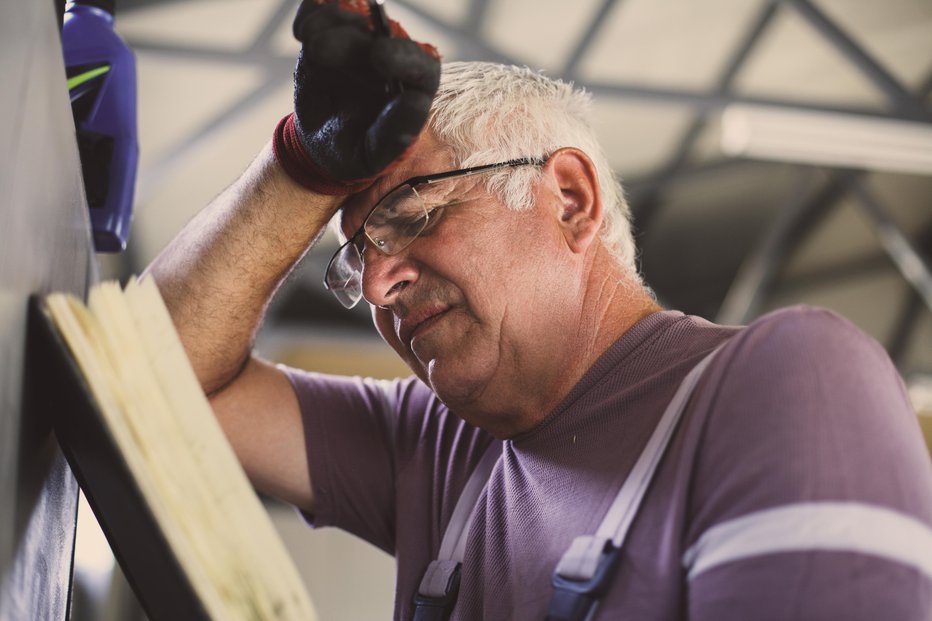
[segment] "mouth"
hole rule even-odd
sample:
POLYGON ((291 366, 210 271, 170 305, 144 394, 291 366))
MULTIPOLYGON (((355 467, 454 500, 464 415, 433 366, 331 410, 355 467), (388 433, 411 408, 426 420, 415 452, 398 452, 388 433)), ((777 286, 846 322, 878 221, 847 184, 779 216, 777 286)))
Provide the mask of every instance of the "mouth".
POLYGON ((401 321, 398 331, 399 338, 406 346, 410 347, 412 340, 416 337, 425 333, 453 308, 449 306, 443 306, 424 310, 413 313, 401 321))

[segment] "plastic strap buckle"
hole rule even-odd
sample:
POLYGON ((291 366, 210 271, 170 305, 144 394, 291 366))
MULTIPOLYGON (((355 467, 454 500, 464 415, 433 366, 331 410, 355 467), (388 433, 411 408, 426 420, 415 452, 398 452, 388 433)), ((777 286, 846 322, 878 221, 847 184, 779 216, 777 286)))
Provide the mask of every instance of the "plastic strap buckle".
POLYGON ((587 618, 593 607, 606 590, 620 558, 620 548, 614 546, 611 539, 592 535, 583 535, 575 538, 571 546, 563 556, 554 573, 552 581, 554 592, 546 618, 547 621, 582 621, 587 618))
POLYGON ((429 565, 423 577, 414 600, 415 604, 414 621, 446 621, 449 617, 457 598, 460 580, 461 563, 453 560, 434 560, 429 565))

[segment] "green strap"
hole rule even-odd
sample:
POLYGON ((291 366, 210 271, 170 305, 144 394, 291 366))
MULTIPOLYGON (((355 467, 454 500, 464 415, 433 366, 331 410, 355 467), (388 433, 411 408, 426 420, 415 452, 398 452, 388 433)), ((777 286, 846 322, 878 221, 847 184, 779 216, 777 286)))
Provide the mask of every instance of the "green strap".
POLYGON ((77 75, 69 79, 67 83, 69 91, 93 79, 110 71, 110 65, 104 65, 77 75))

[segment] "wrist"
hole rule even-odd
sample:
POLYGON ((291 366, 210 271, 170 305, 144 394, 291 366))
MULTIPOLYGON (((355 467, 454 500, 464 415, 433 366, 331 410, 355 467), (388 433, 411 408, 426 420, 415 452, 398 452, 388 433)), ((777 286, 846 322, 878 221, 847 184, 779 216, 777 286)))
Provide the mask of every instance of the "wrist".
POLYGON ((279 122, 274 131, 272 144, 275 157, 282 169, 291 179, 305 188, 319 194, 331 196, 345 196, 361 191, 373 183, 374 179, 365 179, 349 181, 338 180, 324 170, 308 155, 301 142, 295 124, 295 114, 290 112, 279 122))
POLYGON ((274 141, 269 141, 258 156, 264 161, 263 165, 257 168, 253 181, 261 193, 268 197, 262 210, 270 209, 277 213, 282 214, 296 227, 306 231, 322 228, 343 204, 347 200, 346 196, 335 194, 325 194, 307 187, 296 181, 283 167, 274 152, 274 141))

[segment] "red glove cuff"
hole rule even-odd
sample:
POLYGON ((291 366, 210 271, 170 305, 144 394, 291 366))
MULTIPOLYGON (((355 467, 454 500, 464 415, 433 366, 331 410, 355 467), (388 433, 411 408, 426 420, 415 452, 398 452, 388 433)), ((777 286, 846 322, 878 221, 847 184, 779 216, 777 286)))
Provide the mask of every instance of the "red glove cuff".
POLYGON ((294 113, 289 113, 276 126, 273 138, 273 150, 277 160, 289 177, 302 186, 318 194, 337 196, 344 196, 358 192, 371 185, 374 179, 357 180, 346 182, 335 179, 314 162, 306 152, 298 137, 294 122, 294 113))

